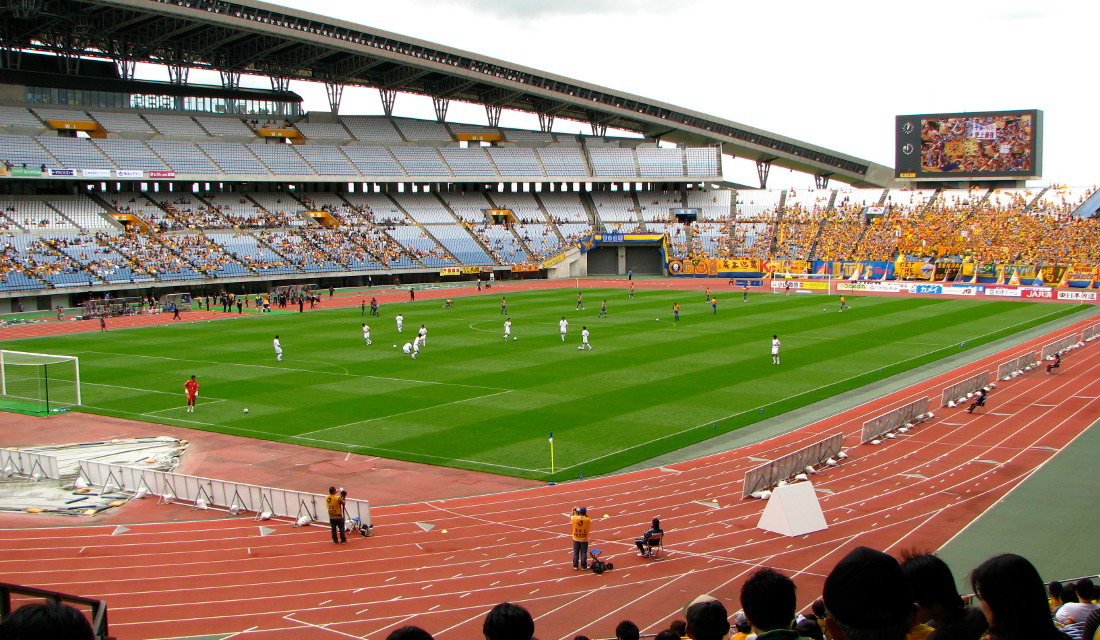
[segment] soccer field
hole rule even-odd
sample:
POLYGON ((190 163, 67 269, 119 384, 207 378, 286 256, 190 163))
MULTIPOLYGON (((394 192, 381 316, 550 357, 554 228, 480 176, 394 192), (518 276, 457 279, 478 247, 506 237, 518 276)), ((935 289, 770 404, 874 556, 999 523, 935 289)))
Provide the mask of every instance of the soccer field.
POLYGON ((453 308, 444 309, 440 300, 382 306, 380 318, 360 317, 359 307, 309 311, 6 342, 7 349, 80 356, 84 410, 104 414, 252 437, 552 481, 606 473, 872 382, 980 344, 1082 310, 1082 306, 954 299, 849 298, 851 309, 839 314, 836 296, 753 294, 742 304, 740 295, 723 294, 715 316, 699 291, 640 291, 630 300, 625 290, 584 289, 585 311, 576 310, 576 289, 497 293, 457 298, 453 308), (185 413, 182 383, 194 373, 202 384, 196 413, 185 413), (429 330, 427 343, 415 361, 400 351, 423 323, 429 330), (506 294, 516 340, 503 341, 500 293, 506 294), (778 334, 782 342, 782 365, 774 366, 770 359, 771 335, 778 334), (590 330, 592 350, 578 351, 582 326, 590 330), (373 345, 366 346, 361 335, 361 322, 371 324, 373 345), (570 321, 566 343, 560 340, 558 322, 563 315, 570 321), (276 362, 272 341, 279 334, 285 355, 276 362), (608 318, 597 318, 601 299, 608 299, 608 318), (404 314, 404 333, 397 334, 394 316, 404 314), (555 458, 552 472, 548 437, 554 433, 555 458), (679 302, 681 321, 673 322, 671 306, 679 302))

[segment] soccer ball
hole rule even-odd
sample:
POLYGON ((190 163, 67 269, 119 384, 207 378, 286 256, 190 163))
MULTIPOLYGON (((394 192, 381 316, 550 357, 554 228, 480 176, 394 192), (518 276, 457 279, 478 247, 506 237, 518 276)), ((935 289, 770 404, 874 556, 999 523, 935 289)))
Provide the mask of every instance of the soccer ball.
POLYGON ((822 311, 824 312, 828 311, 827 310, 823 308, 822 311))
POLYGON ((513 340, 518 340, 518 337, 513 337, 513 340))
POLYGON ((659 318, 655 318, 655 321, 659 321, 659 318))
POLYGON ((249 413, 249 409, 248 408, 244 408, 243 411, 243 413, 247 414, 249 413))
POLYGON ((397 345, 395 344, 391 346, 394 348, 397 348, 397 345))

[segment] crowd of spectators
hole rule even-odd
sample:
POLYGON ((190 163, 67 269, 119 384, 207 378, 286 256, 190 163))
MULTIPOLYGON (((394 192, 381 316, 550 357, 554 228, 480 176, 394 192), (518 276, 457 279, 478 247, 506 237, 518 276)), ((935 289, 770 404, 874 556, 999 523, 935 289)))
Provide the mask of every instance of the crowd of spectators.
MULTIPOLYGON (((852 199, 838 192, 834 200, 789 192, 785 207, 779 197, 767 196, 736 217, 691 223, 667 221, 654 213, 683 204, 679 192, 623 193, 597 200, 605 209, 617 211, 604 225, 607 231, 651 231, 667 233, 670 257, 882 261, 935 259, 1032 265, 1100 263, 1100 219, 1072 215, 1094 190, 1054 187, 1044 190, 890 190, 880 199, 881 209, 868 216, 868 197, 852 199)), ((313 272, 334 267, 338 269, 403 268, 454 261, 452 256, 422 228, 410 236, 414 224, 395 206, 387 215, 377 216, 370 198, 328 196, 318 203, 303 194, 301 203, 291 195, 180 194, 122 193, 110 204, 121 213, 131 213, 148 224, 151 230, 114 235, 109 232, 23 236, 8 231, 9 242, 0 243, 0 287, 10 272, 55 285, 85 275, 92 284, 124 278, 127 267, 135 275, 164 279, 190 269, 211 276, 232 262, 260 272, 279 266, 313 272), (260 255, 233 255, 235 249, 209 241, 201 233, 220 229, 251 235, 260 255), (326 210, 339 226, 312 224, 298 212, 301 208, 326 210)), ((563 219, 555 221, 522 221, 516 226, 517 244, 483 226, 465 225, 503 264, 520 264, 545 258, 593 232, 589 224, 563 219), (526 245, 529 257, 514 248, 526 245)))
MULTIPOLYGON (((860 546, 851 550, 827 573, 820 597, 802 613, 797 612, 797 586, 790 576, 770 567, 759 567, 745 579, 736 598, 701 595, 685 605, 681 616, 669 621, 667 628, 654 627, 645 631, 659 640, 776 640, 1094 640, 1100 619, 1094 582, 1087 577, 1066 585, 1051 583, 1050 599, 1036 569, 1027 559, 1013 553, 995 556, 977 566, 969 576, 974 595, 970 603, 959 594, 950 567, 931 553, 906 552, 900 561, 883 552, 860 546)), ((485 616, 481 630, 486 640, 534 640, 537 631, 533 615, 521 604, 506 602, 493 607, 485 616)), ((386 640, 431 640, 430 632, 419 627, 405 626, 392 631, 386 640)), ((615 640, 639 640, 643 631, 631 620, 622 620, 614 627, 615 640)), ((611 637, 611 628, 598 637, 611 637)), ((577 636, 574 640, 588 640, 588 636, 577 636)))

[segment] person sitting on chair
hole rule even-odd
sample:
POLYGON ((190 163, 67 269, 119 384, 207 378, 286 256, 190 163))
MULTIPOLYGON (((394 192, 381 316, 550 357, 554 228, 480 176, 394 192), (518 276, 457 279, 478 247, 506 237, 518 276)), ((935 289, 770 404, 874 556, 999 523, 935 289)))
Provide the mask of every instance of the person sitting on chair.
POLYGON ((980 407, 984 407, 987 397, 987 393, 984 388, 980 389, 978 394, 975 398, 973 402, 967 410, 968 413, 973 413, 974 409, 980 407))
POLYGON ((1051 374, 1054 368, 1060 368, 1060 354, 1055 353, 1052 361, 1046 368, 1048 374, 1051 374))
POLYGON ((639 550, 639 554, 643 557, 649 557, 650 551, 648 544, 651 538, 656 534, 663 534, 663 530, 660 528, 659 519, 655 517, 652 521, 652 527, 643 534, 643 537, 635 540, 636 545, 639 550))

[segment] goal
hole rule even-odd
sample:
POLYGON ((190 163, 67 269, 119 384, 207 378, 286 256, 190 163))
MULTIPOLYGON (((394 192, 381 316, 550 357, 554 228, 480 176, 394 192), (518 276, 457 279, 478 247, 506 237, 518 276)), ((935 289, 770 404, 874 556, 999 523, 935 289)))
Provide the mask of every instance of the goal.
POLYGON ((0 350, 0 410, 36 415, 46 415, 69 410, 82 403, 79 374, 79 358, 72 356, 33 353, 5 350, 0 350))

